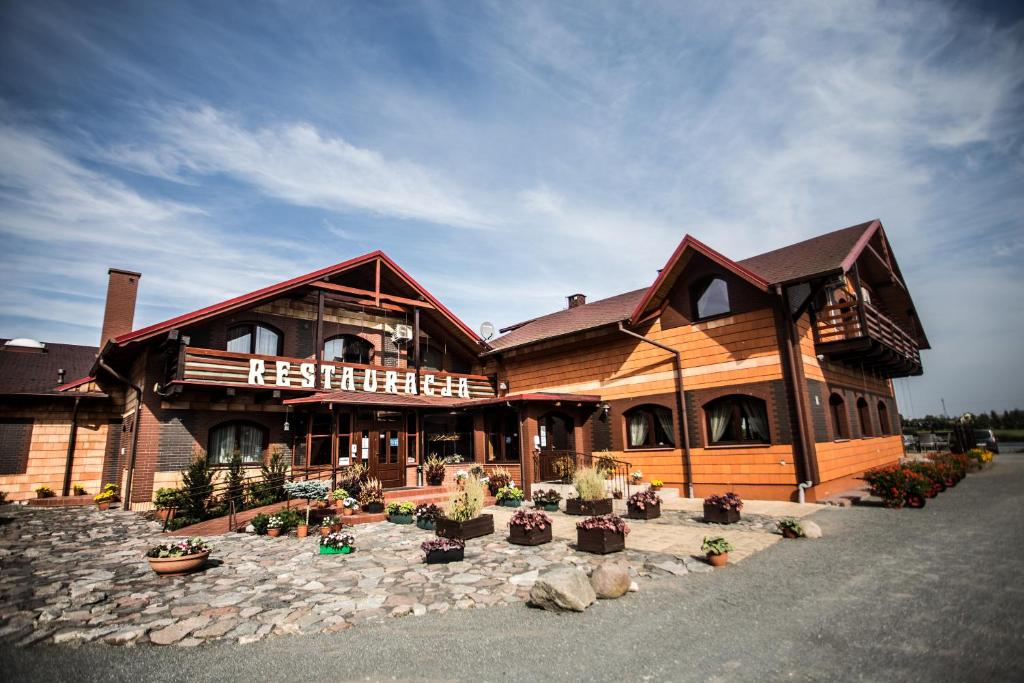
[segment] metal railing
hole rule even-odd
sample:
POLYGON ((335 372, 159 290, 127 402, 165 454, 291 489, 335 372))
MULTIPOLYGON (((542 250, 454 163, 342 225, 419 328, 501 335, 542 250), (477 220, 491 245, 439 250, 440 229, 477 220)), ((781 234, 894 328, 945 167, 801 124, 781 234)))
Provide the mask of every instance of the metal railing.
POLYGON ((604 453, 593 454, 566 450, 542 450, 534 452, 534 483, 554 483, 571 484, 574 473, 580 468, 595 467, 605 475, 609 492, 621 491, 623 499, 631 495, 631 483, 630 474, 632 467, 631 463, 615 459, 604 453))

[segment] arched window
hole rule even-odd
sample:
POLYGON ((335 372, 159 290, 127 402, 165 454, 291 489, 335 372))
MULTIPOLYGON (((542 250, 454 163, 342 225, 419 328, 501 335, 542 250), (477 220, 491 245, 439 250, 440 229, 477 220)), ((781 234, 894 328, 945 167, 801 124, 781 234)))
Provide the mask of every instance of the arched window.
POLYGON ((342 334, 325 339, 323 354, 323 360, 330 362, 339 362, 363 364, 370 364, 373 358, 374 348, 371 343, 357 336, 349 334, 342 334))
POLYGON ((260 323, 245 323, 229 328, 227 338, 227 350, 233 352, 275 356, 282 356, 282 335, 280 331, 268 325, 260 323))
POLYGON ((538 421, 539 448, 543 450, 570 451, 575 450, 574 429, 574 422, 572 418, 562 413, 556 412, 544 414, 538 421))
POLYGON ((229 463, 235 450, 240 451, 243 463, 262 463, 264 449, 267 441, 267 432, 265 428, 255 423, 240 421, 232 421, 219 424, 209 431, 208 460, 212 465, 225 465, 229 463))
POLYGON ((829 399, 829 403, 833 426, 834 436, 835 439, 847 439, 850 435, 846 409, 844 399, 837 393, 832 393, 829 399))
POLYGON ((675 446, 673 418, 671 410, 662 406, 647 405, 634 408, 624 413, 627 449, 652 448, 670 448, 675 446))
POLYGON ((770 442, 767 407, 765 401, 754 397, 742 395, 728 395, 709 402, 704 407, 709 445, 719 445, 753 443, 766 443, 770 442))
POLYGON ((692 288, 691 293, 693 301, 693 309, 696 314, 696 319, 700 320, 730 313, 730 307, 727 283, 722 277, 713 277, 713 278, 700 281, 692 288))
POLYGON ((857 400, 857 407, 861 437, 868 437, 873 436, 873 430, 871 422, 869 407, 867 401, 862 397, 857 400))
POLYGON ((887 406, 884 400, 879 400, 877 404, 877 408, 880 431, 882 435, 888 435, 892 434, 892 427, 889 419, 887 406))

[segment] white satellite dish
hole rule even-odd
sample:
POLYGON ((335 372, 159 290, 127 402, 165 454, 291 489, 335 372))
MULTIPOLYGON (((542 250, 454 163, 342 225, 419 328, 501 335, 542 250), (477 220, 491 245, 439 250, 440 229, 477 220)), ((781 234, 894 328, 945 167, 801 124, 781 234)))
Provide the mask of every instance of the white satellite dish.
POLYGON ((479 332, 481 337, 486 341, 490 339, 494 336, 495 332, 495 327, 493 323, 485 321, 481 324, 479 332))

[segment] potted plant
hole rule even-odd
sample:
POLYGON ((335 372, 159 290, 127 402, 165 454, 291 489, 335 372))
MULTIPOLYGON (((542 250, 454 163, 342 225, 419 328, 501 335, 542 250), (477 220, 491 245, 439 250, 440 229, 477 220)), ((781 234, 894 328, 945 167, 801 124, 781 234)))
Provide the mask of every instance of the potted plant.
POLYGON ((435 522, 438 517, 442 515, 442 510, 436 504, 430 503, 417 505, 415 512, 416 527, 426 530, 435 530, 435 522))
POLYGON ((533 495, 534 507, 541 508, 548 512, 555 512, 559 511, 559 504, 562 499, 561 493, 553 489, 546 491, 539 491, 533 495))
POLYGON ((465 540, 491 534, 494 530, 493 516, 489 514, 481 514, 484 498, 484 485, 478 477, 468 477, 461 489, 453 492, 443 515, 435 520, 435 533, 440 537, 465 540))
POLYGON ((740 521, 740 511, 744 505, 738 495, 732 492, 728 492, 722 495, 711 495, 705 498, 703 503, 704 521, 723 524, 730 524, 740 521))
POLYGON ((347 497, 342 502, 342 512, 343 516, 353 516, 359 509, 359 503, 355 498, 347 497))
POLYGON ((425 562, 429 564, 446 563, 458 561, 462 561, 464 557, 465 544, 464 540, 456 538, 447 538, 441 537, 426 541, 421 544, 421 548, 425 555, 425 562))
POLYGON ((411 524, 416 508, 415 504, 411 502, 405 501, 403 502, 393 502, 388 504, 386 509, 388 516, 388 521, 398 524, 411 524))
POLYGON ((497 491, 497 501, 499 505, 507 507, 519 507, 524 497, 524 491, 517 487, 509 485, 501 488, 497 491))
POLYGON ((345 532, 333 532, 326 535, 321 536, 319 543, 319 554, 323 555, 334 554, 349 554, 355 551, 355 539, 353 534, 345 532))
POLYGON ((800 522, 794 518, 785 518, 777 521, 777 527, 780 532, 785 538, 794 539, 804 536, 804 531, 800 522))
POLYGON ((278 537, 284 528, 284 521, 279 515, 271 515, 267 523, 267 534, 271 537, 278 537))
POLYGON ((465 482, 468 477, 468 474, 466 470, 461 469, 456 471, 455 476, 455 480, 458 486, 462 486, 465 482))
POLYGON ((662 501, 660 497, 651 489, 646 489, 631 495, 627 502, 627 506, 629 517, 635 519, 654 519, 660 517, 660 508, 662 501))
POLYGON ((34 490, 38 498, 49 498, 55 496, 55 492, 49 487, 44 485, 39 487, 34 490))
POLYGON ((361 509, 365 512, 371 514, 379 513, 384 511, 384 499, 383 488, 379 479, 373 478, 369 478, 364 483, 358 499, 361 509))
POLYGON ((719 567, 725 566, 728 561, 728 553, 734 550, 733 546, 723 537, 705 537, 702 546, 702 552, 706 553, 707 560, 712 566, 719 567))
POLYGON ((80 483, 75 483, 72 487, 72 491, 74 496, 83 496, 88 495, 86 489, 80 483))
POLYGON ((650 488, 656 492, 661 490, 664 486, 664 482, 659 479, 655 479, 650 482, 650 488))
POLYGON ((321 537, 325 537, 335 530, 337 526, 340 531, 340 521, 336 518, 328 515, 323 518, 320 523, 320 533, 321 537))
POLYGON ((358 499, 363 487, 369 476, 369 472, 365 466, 359 463, 355 463, 339 470, 337 481, 337 486, 348 492, 351 497, 358 499))
POLYGON ((296 531, 299 538, 307 537, 311 505, 312 500, 325 500, 330 489, 328 485, 324 482, 312 480, 301 481, 285 482, 284 487, 289 496, 293 498, 300 498, 306 500, 306 509, 305 522, 297 525, 296 531))
POLYGON ((514 513, 509 522, 510 534, 508 539, 510 543, 530 546, 548 543, 552 541, 552 521, 543 511, 529 511, 525 509, 519 509, 514 513))
POLYGON ((344 501, 350 497, 350 496, 347 490, 343 488, 336 488, 331 494, 331 498, 333 501, 336 508, 340 510, 344 510, 344 501))
POLYGON ((593 467, 577 469, 573 477, 573 483, 578 497, 566 499, 566 513, 576 515, 598 516, 612 513, 612 499, 607 495, 603 476, 593 467))
POLYGON ((157 490, 154 499, 154 504, 157 511, 157 517, 162 521, 167 521, 173 518, 177 509, 181 504, 181 492, 178 488, 162 487, 157 490))
POLYGON ((169 542, 158 545, 152 548, 146 553, 146 557, 151 567, 156 574, 163 576, 174 576, 186 574, 200 569, 206 562, 212 549, 199 536, 175 542, 169 542))
POLYGON ((424 475, 428 485, 433 486, 442 486, 446 475, 445 460, 439 457, 435 454, 431 454, 424 463, 424 475))
POLYGON ((514 481, 509 471, 503 467, 497 467, 492 471, 488 477, 480 477, 487 485, 491 496, 496 496, 498 491, 502 488, 509 486, 514 486, 514 481))
POLYGON ((625 548, 625 538, 630 531, 628 526, 622 519, 615 515, 593 516, 577 523, 577 550, 599 554, 606 554, 621 551, 625 548))
POLYGON ((635 485, 639 485, 642 481, 643 477, 643 473, 637 469, 630 474, 631 483, 635 485))
POLYGON ((119 488, 116 484, 108 483, 102 489, 100 493, 94 496, 94 500, 99 510, 105 510, 109 509, 110 505, 118 500, 118 496, 119 488))

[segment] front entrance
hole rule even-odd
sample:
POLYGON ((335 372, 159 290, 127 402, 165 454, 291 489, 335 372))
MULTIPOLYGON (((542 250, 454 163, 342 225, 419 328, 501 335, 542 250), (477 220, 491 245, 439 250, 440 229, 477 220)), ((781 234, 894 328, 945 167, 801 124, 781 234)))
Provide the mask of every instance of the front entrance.
POLYGON ((561 412, 550 412, 541 416, 538 421, 538 449, 546 451, 575 451, 575 426, 573 418, 561 412))
POLYGON ((413 414, 400 411, 377 410, 334 410, 295 416, 294 457, 293 466, 308 469, 325 469, 361 464, 369 470, 370 476, 379 479, 384 488, 405 487, 407 456, 416 454, 410 448, 416 441, 408 436, 410 429, 415 436, 415 422, 413 414))
POLYGON ((400 411, 378 410, 360 412, 358 418, 358 430, 364 463, 368 466, 371 476, 379 479, 384 488, 392 488, 406 486, 406 457, 408 442, 405 426, 406 422, 404 413, 400 411))

